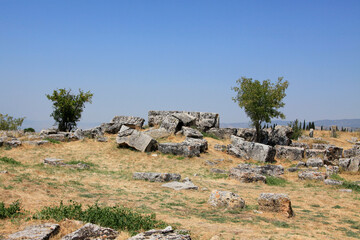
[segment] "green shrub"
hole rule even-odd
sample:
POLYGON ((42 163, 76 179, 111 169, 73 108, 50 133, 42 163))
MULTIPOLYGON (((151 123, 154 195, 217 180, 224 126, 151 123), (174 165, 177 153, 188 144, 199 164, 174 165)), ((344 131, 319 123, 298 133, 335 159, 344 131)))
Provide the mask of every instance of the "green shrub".
POLYGON ((73 219, 96 224, 104 227, 108 227, 119 230, 124 230, 129 231, 132 235, 142 230, 148 230, 156 228, 163 228, 167 226, 167 224, 161 221, 156 220, 156 214, 144 215, 134 211, 132 209, 117 205, 112 207, 104 206, 106 207, 101 207, 96 203, 93 205, 87 207, 84 211, 81 204, 74 202, 68 205, 64 205, 62 201, 59 206, 45 207, 33 215, 33 219, 55 219, 56 221, 60 221, 64 219, 73 219))
POLYGON ((0 219, 3 219, 11 217, 18 215, 21 209, 19 201, 15 201, 6 208, 4 203, 2 202, 0 202, 0 219))
POLYGON ((27 132, 35 132, 35 129, 33 128, 25 128, 24 130, 25 134, 27 132))
POLYGON ((330 177, 330 179, 341 181, 342 181, 346 180, 337 174, 332 174, 330 177))
POLYGON ((301 127, 301 122, 300 125, 298 119, 297 119, 293 122, 291 122, 287 125, 292 128, 293 132, 292 136, 291 134, 291 139, 296 140, 302 135, 303 131, 303 129, 301 127))
POLYGON ((340 185, 342 188, 351 189, 356 192, 360 192, 360 186, 357 184, 350 182, 346 181, 341 185, 340 185))
POLYGON ((203 137, 214 138, 212 139, 220 140, 219 137, 218 137, 215 135, 211 133, 203 132, 202 133, 203 137))
POLYGON ((270 186, 284 186, 289 183, 285 180, 286 179, 270 176, 266 176, 266 184, 270 186))
POLYGON ((14 165, 21 165, 21 163, 17 161, 12 158, 5 157, 1 157, 0 159, 0 163, 1 162, 14 165))

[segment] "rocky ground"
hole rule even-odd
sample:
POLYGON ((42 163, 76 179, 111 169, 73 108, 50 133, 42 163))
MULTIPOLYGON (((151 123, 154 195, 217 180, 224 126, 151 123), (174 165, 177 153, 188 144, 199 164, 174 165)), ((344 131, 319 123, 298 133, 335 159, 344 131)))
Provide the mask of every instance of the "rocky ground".
MULTIPOLYGON (((351 171, 357 163, 352 157, 344 158, 332 158, 338 153, 328 146, 334 145, 345 150, 353 149, 354 142, 349 139, 359 138, 358 133, 338 133, 337 138, 330 138, 330 131, 315 131, 313 138, 304 138, 291 146, 302 150, 287 150, 277 146, 265 151, 261 146, 245 143, 238 139, 214 139, 213 135, 203 138, 190 129, 183 129, 181 134, 168 134, 156 140, 163 149, 153 151, 152 140, 141 135, 147 130, 133 130, 117 134, 121 126, 117 126, 116 134, 108 133, 91 136, 91 132, 76 141, 70 136, 68 141, 60 142, 49 142, 38 145, 23 144, 18 147, 0 147, 0 157, 12 158, 20 164, 14 164, 8 161, 0 161, 0 201, 7 205, 20 199, 23 214, 14 218, 0 219, 0 238, 7 238, 28 226, 48 223, 59 224, 59 231, 50 239, 72 239, 65 236, 81 228, 85 223, 68 219, 61 221, 31 219, 32 214, 46 206, 57 205, 61 202, 76 201, 86 206, 97 202, 102 206, 126 206, 144 214, 156 213, 156 218, 165 222, 174 228, 190 230, 191 239, 351 239, 360 238, 360 193, 354 185, 360 178, 359 171, 351 171), (133 143, 145 152, 130 149, 123 144, 133 143), (317 155, 309 155, 313 148, 324 151, 317 155), (141 137, 148 145, 139 144, 135 140, 141 137), (259 146, 266 154, 257 154, 259 146), (352 189, 346 188, 345 183, 352 183, 352 189), (266 161, 272 157, 276 162, 266 161), (323 143, 327 146, 316 146, 323 143)), ((168 228, 144 234, 132 239, 147 239, 146 236, 165 234, 170 239, 190 239, 187 235, 181 235, 168 228)), ((127 231, 120 231, 115 235, 116 239, 128 239, 132 235, 127 231)), ((156 130, 156 134, 165 132, 156 130)), ((17 140, 24 140, 19 136, 17 140)))

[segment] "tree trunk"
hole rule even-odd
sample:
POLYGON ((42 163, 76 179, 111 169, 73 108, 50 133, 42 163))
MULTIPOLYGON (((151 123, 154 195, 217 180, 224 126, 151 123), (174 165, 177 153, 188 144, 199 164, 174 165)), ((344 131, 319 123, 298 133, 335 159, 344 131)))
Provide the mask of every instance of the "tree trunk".
POLYGON ((254 141, 259 142, 261 141, 261 122, 257 122, 255 123, 256 133, 256 140, 254 141))

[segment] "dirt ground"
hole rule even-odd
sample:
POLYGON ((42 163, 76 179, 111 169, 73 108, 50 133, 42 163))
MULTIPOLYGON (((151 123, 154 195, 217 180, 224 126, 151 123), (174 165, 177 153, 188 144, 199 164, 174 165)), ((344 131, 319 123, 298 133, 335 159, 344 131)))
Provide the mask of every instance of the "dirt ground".
MULTIPOLYGON (((229 178, 225 175, 214 174, 210 172, 211 167, 227 170, 241 163, 255 161, 246 161, 214 150, 214 144, 230 144, 229 140, 216 140, 208 137, 209 151, 199 157, 186 158, 158 153, 143 153, 127 149, 116 148, 115 135, 108 135, 109 142, 103 143, 88 139, 80 141, 55 144, 51 143, 43 146, 23 146, 7 150, 4 147, 0 148, 0 157, 9 157, 21 162, 21 165, 11 165, 0 161, 0 170, 7 170, 8 174, 0 174, 0 201, 9 204, 20 199, 25 216, 19 218, 0 220, 0 238, 28 226, 42 221, 28 219, 30 215, 45 206, 59 205, 60 201, 67 203, 70 199, 85 205, 97 202, 101 205, 121 205, 135 209, 145 214, 156 213, 157 218, 177 228, 190 230, 192 239, 209 239, 217 235, 221 239, 360 239, 360 194, 356 192, 339 192, 339 187, 325 185, 321 182, 303 181, 299 180, 296 173, 285 172, 283 177, 288 182, 283 186, 273 186, 257 183, 243 183, 229 178), (177 191, 162 187, 162 183, 149 182, 132 179, 132 173, 138 171, 179 173, 183 178, 188 177, 199 187, 199 191, 193 190, 177 191), (294 218, 287 218, 281 214, 256 212, 258 195, 265 192, 284 193, 289 194, 295 214, 294 218), (239 195, 245 200, 247 207, 243 211, 233 212, 222 209, 212 209, 207 202, 211 192, 214 189, 231 191, 239 195), (79 170, 43 165, 42 160, 49 157, 64 159, 64 161, 80 161, 90 164, 90 170, 79 170), (225 159, 215 166, 209 166, 204 162, 216 159, 225 159)), ((352 144, 347 141, 353 137, 359 137, 358 133, 339 133, 338 138, 329 138, 329 131, 315 131, 315 136, 346 149, 351 148, 352 144)), ((62 231, 54 239, 58 239, 82 226, 79 222, 67 220, 60 223, 62 231)), ((360 174, 340 173, 341 177, 348 181, 360 181, 360 174)), ((277 164, 287 167, 293 166, 297 163, 286 160, 277 160, 277 164)), ((172 136, 165 141, 181 141, 182 137, 172 136)), ((127 239, 130 233, 122 232, 118 239, 127 239)))

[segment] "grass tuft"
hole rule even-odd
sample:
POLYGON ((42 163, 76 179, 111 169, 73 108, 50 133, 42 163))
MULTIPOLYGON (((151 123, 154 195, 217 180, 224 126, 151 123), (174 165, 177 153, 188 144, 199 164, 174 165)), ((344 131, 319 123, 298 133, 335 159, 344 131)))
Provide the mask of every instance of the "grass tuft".
POLYGON ((220 140, 220 138, 215 135, 211 133, 203 132, 201 132, 204 138, 205 137, 212 138, 216 140, 220 140))
POLYGON ((9 207, 5 207, 5 204, 2 202, 0 202, 0 219, 3 219, 13 217, 19 215, 19 213, 21 209, 19 200, 16 201, 9 205, 9 207))
POLYGON ((49 138, 44 138, 44 140, 48 141, 48 142, 56 144, 60 144, 61 142, 57 140, 49 138))
POLYGON ((286 179, 270 176, 266 176, 266 184, 270 186, 282 186, 282 187, 286 185, 287 184, 289 183, 285 180, 286 179))
POLYGON ((351 182, 345 181, 341 186, 340 184, 341 188, 351 189, 356 192, 360 192, 360 186, 356 184, 351 182))
POLYGON ((0 163, 1 162, 14 165, 21 165, 21 163, 17 161, 12 158, 5 157, 1 157, 0 159, 0 163))

